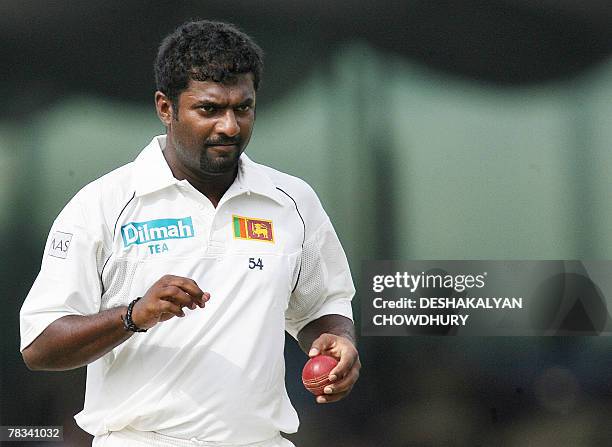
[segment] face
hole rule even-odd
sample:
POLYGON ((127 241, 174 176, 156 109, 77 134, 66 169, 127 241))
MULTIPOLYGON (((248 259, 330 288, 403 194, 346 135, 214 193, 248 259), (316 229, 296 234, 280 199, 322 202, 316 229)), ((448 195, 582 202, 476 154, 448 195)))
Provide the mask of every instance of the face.
POLYGON ((162 92, 157 92, 156 101, 158 114, 166 126, 168 135, 167 150, 174 151, 172 158, 177 168, 189 176, 195 177, 235 172, 239 157, 249 142, 255 120, 255 92, 251 73, 236 76, 231 82, 221 83, 210 81, 190 81, 187 89, 180 94, 178 102, 178 114, 172 109, 177 105, 171 103, 162 92))

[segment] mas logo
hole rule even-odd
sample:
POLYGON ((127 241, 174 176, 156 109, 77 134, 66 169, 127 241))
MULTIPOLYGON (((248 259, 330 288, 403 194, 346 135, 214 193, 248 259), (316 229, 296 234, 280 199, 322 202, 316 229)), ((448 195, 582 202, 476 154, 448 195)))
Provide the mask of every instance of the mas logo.
POLYGON ((175 219, 159 219, 142 222, 131 222, 122 226, 121 231, 124 247, 128 247, 134 244, 141 244, 170 239, 175 239, 190 238, 194 236, 194 231, 191 217, 186 217, 175 219))
POLYGON ((270 242, 274 243, 273 230, 273 225, 271 220, 266 220, 233 215, 233 224, 234 238, 249 240, 254 240, 270 242))

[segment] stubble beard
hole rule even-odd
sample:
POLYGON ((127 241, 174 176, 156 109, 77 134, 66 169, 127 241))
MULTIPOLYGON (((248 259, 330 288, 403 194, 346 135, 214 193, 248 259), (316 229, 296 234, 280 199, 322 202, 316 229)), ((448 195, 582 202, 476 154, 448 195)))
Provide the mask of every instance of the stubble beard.
POLYGON ((214 157, 209 154, 208 148, 206 148, 200 153, 199 168, 201 173, 210 174, 221 174, 236 170, 241 152, 240 149, 225 156, 218 156, 214 157))

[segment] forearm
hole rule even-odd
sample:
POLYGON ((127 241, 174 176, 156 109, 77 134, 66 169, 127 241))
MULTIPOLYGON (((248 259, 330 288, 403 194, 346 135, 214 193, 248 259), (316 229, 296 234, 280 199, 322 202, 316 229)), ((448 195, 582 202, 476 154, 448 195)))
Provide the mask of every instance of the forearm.
POLYGON ((129 338, 133 333, 125 330, 121 318, 126 312, 126 307, 122 306, 87 316, 71 315, 62 317, 52 323, 23 351, 23 357, 28 368, 35 370, 67 370, 77 368, 88 364, 96 360, 129 338))
POLYGON ((298 334, 298 342, 301 348, 304 352, 308 353, 313 342, 323 333, 328 333, 344 337, 351 341, 354 346, 356 346, 356 338, 354 324, 349 318, 339 315, 334 314, 332 315, 326 315, 315 320, 307 324, 298 334))

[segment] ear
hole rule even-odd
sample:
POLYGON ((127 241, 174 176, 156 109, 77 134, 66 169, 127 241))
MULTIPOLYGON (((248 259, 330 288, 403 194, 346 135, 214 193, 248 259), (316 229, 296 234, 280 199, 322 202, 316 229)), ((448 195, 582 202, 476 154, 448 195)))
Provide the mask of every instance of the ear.
POLYGON ((173 106, 170 100, 165 94, 160 91, 155 91, 155 97, 156 111, 159 118, 166 127, 169 126, 173 118, 173 106))

